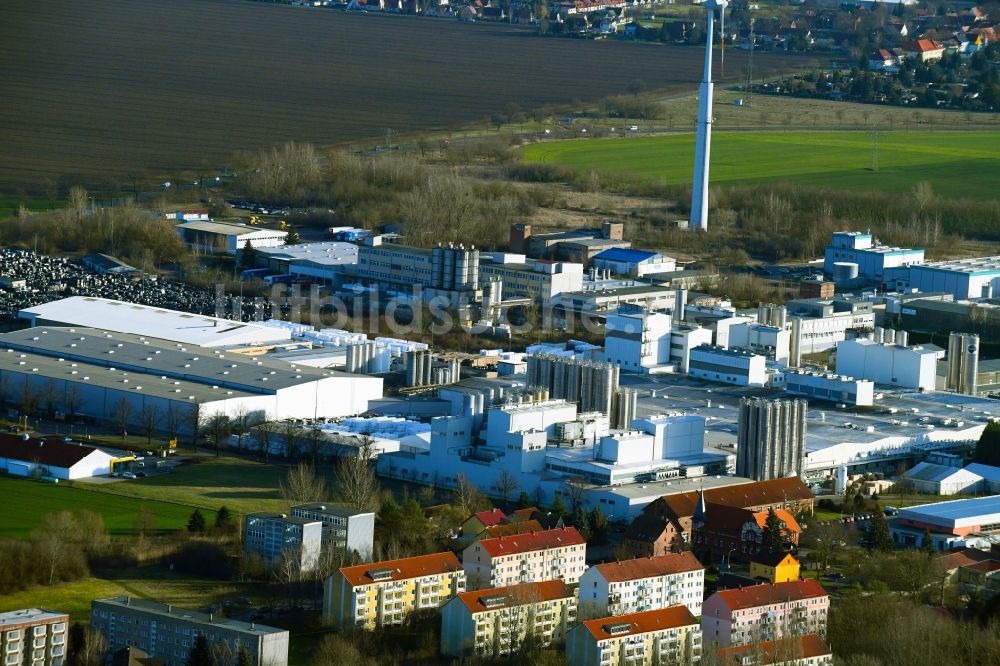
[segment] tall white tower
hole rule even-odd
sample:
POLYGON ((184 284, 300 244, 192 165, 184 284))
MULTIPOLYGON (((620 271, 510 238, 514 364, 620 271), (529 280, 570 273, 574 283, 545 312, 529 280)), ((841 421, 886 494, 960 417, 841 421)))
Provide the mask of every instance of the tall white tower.
POLYGON ((699 102, 695 151, 695 163, 692 193, 690 228, 694 230, 708 231, 708 194, 713 92, 714 86, 712 80, 712 53, 714 38, 714 20, 716 10, 720 15, 720 23, 724 21, 724 11, 728 4, 728 0, 707 0, 703 3, 707 11, 706 48, 703 79, 699 91, 699 102))

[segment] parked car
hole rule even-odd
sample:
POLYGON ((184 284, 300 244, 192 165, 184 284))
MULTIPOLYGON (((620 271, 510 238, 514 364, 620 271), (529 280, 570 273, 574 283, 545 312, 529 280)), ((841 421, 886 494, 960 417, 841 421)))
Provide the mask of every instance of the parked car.
POLYGON ((126 472, 121 476, 125 479, 135 479, 136 475, 134 473, 130 472, 126 472))

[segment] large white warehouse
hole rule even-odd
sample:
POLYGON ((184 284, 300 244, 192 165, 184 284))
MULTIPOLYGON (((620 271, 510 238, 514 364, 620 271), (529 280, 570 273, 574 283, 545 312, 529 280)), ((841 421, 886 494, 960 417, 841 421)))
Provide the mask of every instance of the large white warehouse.
POLYGON ((33 326, 72 326, 96 328, 106 331, 127 333, 205 347, 220 347, 242 345, 253 345, 290 341, 291 330, 249 322, 242 322, 96 297, 75 296, 26 308, 18 312, 19 318, 26 320, 33 326))
POLYGON ((84 328, 41 327, 0 335, 0 379, 16 397, 25 383, 42 401, 52 401, 56 410, 103 419, 116 418, 125 409, 130 423, 140 423, 144 410, 157 409, 164 428, 172 418, 181 431, 189 431, 195 409, 201 418, 220 412, 231 414, 243 411, 273 419, 326 417, 353 415, 367 410, 368 401, 382 397, 382 378, 378 378, 299 367, 273 361, 248 358, 239 354, 141 336, 84 328))

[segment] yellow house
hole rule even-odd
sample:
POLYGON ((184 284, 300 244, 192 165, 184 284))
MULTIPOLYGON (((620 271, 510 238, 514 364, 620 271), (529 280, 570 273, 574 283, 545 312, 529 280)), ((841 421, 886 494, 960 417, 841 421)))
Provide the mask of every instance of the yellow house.
POLYGON ((800 580, 800 562, 790 553, 763 551, 751 557, 750 570, 750 577, 756 579, 762 579, 772 583, 791 582, 800 580))
POLYGON ((465 591, 465 573, 456 556, 450 551, 391 561, 385 561, 342 568, 326 581, 324 593, 324 621, 344 629, 351 628, 371 630, 381 626, 402 624, 408 614, 418 610, 439 608, 456 595, 465 591))

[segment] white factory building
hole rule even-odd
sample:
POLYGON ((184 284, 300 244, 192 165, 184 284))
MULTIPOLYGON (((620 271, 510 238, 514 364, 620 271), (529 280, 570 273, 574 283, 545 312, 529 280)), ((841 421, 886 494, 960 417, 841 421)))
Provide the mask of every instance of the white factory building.
POLYGON ((97 297, 74 296, 22 309, 17 315, 33 326, 68 326, 93 328, 111 332, 127 333, 180 343, 208 347, 228 347, 240 345, 258 345, 290 342, 292 333, 288 330, 251 322, 242 322, 97 297))
POLYGON ((358 260, 358 245, 354 243, 330 241, 257 248, 257 263, 276 273, 311 278, 320 282, 339 285, 342 280, 342 269, 347 266, 354 266, 358 260))
POLYGON ((691 350, 689 375, 711 381, 736 385, 762 387, 767 383, 766 357, 748 351, 736 349, 726 349, 710 345, 702 345, 691 350))
POLYGON ((688 372, 691 349, 712 342, 712 333, 711 329, 676 321, 668 310, 655 311, 632 306, 619 309, 607 315, 605 331, 605 360, 618 366, 625 371, 650 373, 672 371, 688 372))
POLYGON ((976 493, 981 487, 983 483, 983 478, 970 470, 927 462, 921 462, 900 477, 911 482, 915 491, 923 494, 946 495, 971 494, 976 493))
POLYGON ((821 373, 803 370, 785 372, 785 391, 790 394, 804 396, 814 400, 824 400, 847 405, 860 406, 872 406, 874 402, 874 385, 873 381, 828 373, 821 373))
POLYGON ((578 414, 574 404, 559 399, 498 406, 488 411, 485 430, 478 432, 469 416, 433 418, 429 450, 380 454, 376 464, 379 475, 445 488, 454 487, 460 474, 494 498, 501 495, 503 477, 517 479, 518 489, 549 504, 557 493, 565 492, 566 478, 577 478, 602 488, 585 491, 585 502, 593 506, 600 505, 607 515, 626 519, 631 507, 623 501, 618 515, 614 506, 607 506, 608 488, 637 483, 723 472, 728 461, 724 454, 704 453, 705 418, 681 414, 634 419, 630 431, 610 430, 607 417, 597 414, 578 414))
POLYGON ((936 375, 936 355, 934 351, 917 346, 904 346, 891 343, 884 343, 865 338, 842 341, 837 345, 836 366, 838 374, 870 380, 878 384, 884 384, 906 388, 926 390, 931 391, 935 389, 936 375))
POLYGON ((909 287, 922 293, 945 292, 953 294, 956 300, 991 298, 1000 294, 1000 256, 933 262, 911 266, 909 273, 909 287))
POLYGON ((37 439, 22 435, 0 434, 0 471, 10 475, 26 477, 45 476, 63 480, 71 480, 109 474, 116 457, 100 449, 60 439, 37 439))
POLYGON ((648 274, 671 272, 676 271, 676 259, 661 254, 657 252, 623 248, 610 248, 597 253, 592 260, 592 265, 598 269, 607 269, 616 274, 634 277, 641 277, 648 274))
POLYGON ((0 374, 12 385, 21 386, 25 381, 39 395, 52 395, 62 411, 110 420, 125 409, 130 423, 139 424, 144 410, 157 409, 161 419, 176 418, 180 431, 189 432, 195 409, 202 419, 219 412, 231 415, 243 411, 272 419, 347 416, 366 411, 368 402, 382 396, 382 380, 378 378, 304 368, 214 349, 131 334, 86 328, 39 327, 0 335, 0 374))
POLYGON ((919 264, 924 261, 924 249, 911 249, 881 245, 871 234, 854 231, 833 233, 831 245, 825 247, 824 260, 824 272, 833 276, 835 281, 849 280, 858 277, 877 282, 881 282, 888 279, 887 270, 919 264), (854 272, 851 276, 848 271, 854 272))
POLYGON ((791 335, 790 331, 783 327, 766 325, 758 322, 743 322, 728 326, 728 347, 748 350, 767 357, 782 365, 787 365, 789 361, 791 335))
POLYGON ((215 222, 198 220, 179 224, 175 227, 183 240, 192 250, 209 253, 226 253, 235 255, 244 248, 248 240, 255 249, 284 245, 288 232, 228 222, 215 222))

